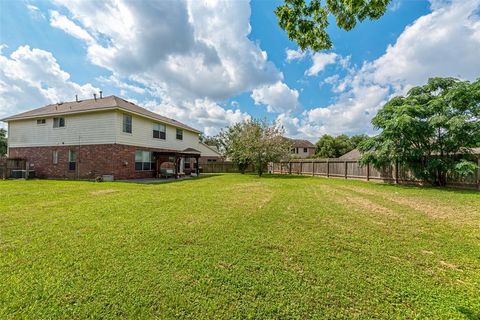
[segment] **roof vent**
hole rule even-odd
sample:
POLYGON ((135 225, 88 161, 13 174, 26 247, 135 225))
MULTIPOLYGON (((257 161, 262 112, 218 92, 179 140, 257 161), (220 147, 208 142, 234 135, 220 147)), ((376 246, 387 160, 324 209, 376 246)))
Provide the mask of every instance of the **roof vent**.
POLYGON ((104 92, 100 91, 99 92, 100 99, 104 98, 103 97, 103 93, 104 92))
POLYGON ((97 99, 97 95, 95 92, 93 95, 94 97, 95 102, 97 99))
POLYGON ((76 96, 75 94, 76 102, 79 102, 77 93, 76 96))

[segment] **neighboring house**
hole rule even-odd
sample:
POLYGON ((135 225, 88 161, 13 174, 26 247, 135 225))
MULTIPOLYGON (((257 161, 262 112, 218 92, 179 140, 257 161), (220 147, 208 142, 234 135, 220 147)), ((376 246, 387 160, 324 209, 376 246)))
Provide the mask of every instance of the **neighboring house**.
POLYGON ((53 104, 6 118, 1 120, 8 123, 8 134, 9 140, 8 151, 9 157, 17 157, 27 159, 31 169, 35 171, 37 176, 51 178, 84 179, 104 175, 113 175, 115 179, 125 179, 155 177, 160 172, 161 164, 165 162, 172 162, 175 174, 197 172, 199 157, 204 156, 221 156, 199 141, 199 131, 173 119, 164 117, 116 96, 101 97, 100 98, 78 101, 53 104))
POLYGON ((361 153, 358 149, 356 149, 356 148, 352 150, 339 157, 338 159, 345 160, 358 160, 360 159, 362 154, 361 153))
POLYGON ((290 140, 292 144, 291 153, 293 157, 302 158, 309 158, 314 156, 315 152, 315 145, 311 143, 311 142, 307 140, 295 139, 288 139, 290 140))
POLYGON ((205 163, 220 162, 225 160, 218 148, 215 146, 210 146, 205 144, 201 142, 201 144, 204 148, 202 151, 201 156, 199 160, 200 164, 205 163))

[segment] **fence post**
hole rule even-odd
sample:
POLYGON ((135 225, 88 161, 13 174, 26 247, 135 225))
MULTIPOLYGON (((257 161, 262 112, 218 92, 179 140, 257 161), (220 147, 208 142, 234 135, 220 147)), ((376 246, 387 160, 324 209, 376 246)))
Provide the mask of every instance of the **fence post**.
POLYGON ((291 170, 292 166, 291 168, 291 162, 289 162, 289 174, 291 174, 291 170))
POLYGON ((313 159, 312 162, 312 176, 315 176, 315 163, 313 159))
POLYGON ((300 169, 298 174, 304 175, 303 174, 303 161, 300 161, 300 169))
POLYGON ((395 184, 398 184, 399 182, 399 175, 398 164, 398 160, 396 160, 395 163, 395 172, 394 170, 395 178, 395 184))
POLYGON ((345 175, 345 179, 347 179, 347 173, 348 167, 347 160, 345 160, 344 165, 345 175))
POLYGON ((370 166, 368 162, 367 167, 367 171, 366 175, 368 175, 366 177, 368 182, 370 179, 370 166))
POLYGON ((478 164, 477 175, 477 189, 480 190, 480 154, 478 160, 477 166, 478 164))
POLYGON ((326 161, 327 167, 327 177, 329 177, 329 160, 326 161))

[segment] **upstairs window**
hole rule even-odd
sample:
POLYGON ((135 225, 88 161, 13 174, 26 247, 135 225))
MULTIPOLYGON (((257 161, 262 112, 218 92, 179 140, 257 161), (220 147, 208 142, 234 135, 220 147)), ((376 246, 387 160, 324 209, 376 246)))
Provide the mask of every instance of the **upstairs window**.
POLYGON ((306 153, 308 152, 307 148, 303 148, 303 152, 306 153))
POLYGON ((153 138, 166 140, 166 126, 163 124, 156 123, 154 124, 153 125, 153 138))
POLYGON ((132 133, 132 117, 131 115, 123 114, 123 132, 128 133, 132 133))
POLYGON ((58 128, 65 127, 65 118, 63 117, 56 117, 54 118, 53 119, 53 128, 58 128))
POLYGON ((46 124, 46 119, 37 119, 37 125, 42 125, 46 124))
POLYGON ((72 171, 76 170, 76 167, 77 155, 75 150, 69 150, 68 159, 69 163, 68 167, 70 171, 72 171))
POLYGON ((179 140, 183 140, 183 130, 181 129, 176 129, 176 139, 179 140))
POLYGON ((136 151, 135 154, 135 170, 140 171, 147 171, 154 170, 155 168, 155 164, 152 152, 146 151, 136 151))

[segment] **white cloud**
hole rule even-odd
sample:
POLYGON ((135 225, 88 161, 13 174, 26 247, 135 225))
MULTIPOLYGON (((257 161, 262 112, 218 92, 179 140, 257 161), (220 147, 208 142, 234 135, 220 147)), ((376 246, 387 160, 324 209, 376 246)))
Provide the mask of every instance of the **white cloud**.
POLYGON ((319 72, 323 71, 327 65, 335 63, 337 59, 338 55, 334 53, 323 53, 319 52, 321 53, 315 53, 312 57, 312 65, 305 73, 306 75, 311 76, 317 76, 319 72))
POLYGON ((256 104, 263 104, 267 106, 267 112, 286 112, 293 111, 299 107, 298 99, 299 95, 298 91, 294 89, 291 89, 284 83, 280 81, 272 85, 267 85, 253 90, 251 96, 255 103, 256 104))
POLYGON ((39 20, 41 19, 45 19, 45 17, 38 7, 34 5, 30 4, 26 4, 26 6, 30 15, 33 19, 39 20))
POLYGON ((50 11, 50 26, 60 29, 74 37, 84 41, 90 44, 94 44, 96 42, 91 35, 85 30, 66 17, 66 16, 62 15, 57 11, 50 11))
POLYGON ((295 60, 300 60, 304 58, 306 56, 307 52, 308 51, 301 51, 300 49, 296 50, 290 49, 286 49, 286 61, 289 62, 295 60))
POLYGON ((54 0, 57 4, 67 9, 70 22, 76 21, 75 25, 93 37, 95 41, 90 41, 86 35, 63 20, 62 29, 79 38, 83 38, 87 46, 87 54, 91 62, 112 72, 114 78, 102 80, 117 82, 119 88, 127 92, 135 89, 125 85, 133 81, 146 90, 153 100, 169 101, 181 106, 181 110, 191 108, 191 112, 180 112, 174 117, 181 121, 190 122, 190 116, 207 107, 213 107, 216 111, 209 114, 213 121, 223 122, 238 117, 238 113, 223 108, 218 104, 232 96, 273 85, 282 80, 283 76, 273 63, 268 60, 267 53, 260 48, 258 43, 251 41, 248 37, 251 31, 250 20, 250 3, 243 1, 166 1, 161 0, 144 2, 119 0, 95 1, 82 1, 54 0))
POLYGON ((25 46, 21 46, 9 56, 5 56, 0 52, 0 107, 0 118, 6 116, 38 107, 45 104, 73 100, 76 93, 81 97, 92 96, 93 92, 98 92, 98 89, 89 84, 80 85, 70 80, 70 75, 61 69, 56 60, 50 52, 25 46))
POLYGON ((194 101, 184 103, 177 101, 172 101, 165 97, 160 104, 154 100, 152 100, 145 102, 144 106, 153 111, 171 118, 177 119, 181 119, 187 124, 195 128, 202 128, 204 133, 207 135, 215 135, 223 128, 250 118, 251 117, 247 113, 241 112, 239 108, 233 109, 225 109, 213 101, 206 99, 195 99, 194 101))
POLYGON ((371 62, 366 62, 359 68, 350 68, 346 77, 341 80, 331 76, 325 80, 335 86, 333 90, 339 94, 332 104, 325 107, 313 108, 299 116, 279 115, 279 121, 283 123, 289 134, 314 139, 325 133, 340 134, 373 133, 370 120, 392 95, 403 94, 413 86, 424 84, 431 77, 439 77, 451 76, 474 81, 480 74, 478 51, 480 47, 480 19, 478 12, 480 0, 458 1, 453 2, 437 1, 432 5, 433 12, 421 17, 405 29, 394 44, 389 46, 381 57, 371 62))

